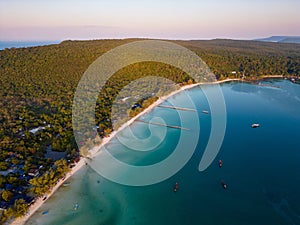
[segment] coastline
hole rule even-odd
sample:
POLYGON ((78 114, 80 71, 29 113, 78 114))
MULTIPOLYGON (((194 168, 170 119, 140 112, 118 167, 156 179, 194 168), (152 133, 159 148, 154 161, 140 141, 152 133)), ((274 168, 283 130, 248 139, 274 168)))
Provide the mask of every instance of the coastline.
POLYGON ((181 92, 182 91, 190 89, 200 85, 218 84, 233 81, 241 81, 241 79, 237 78, 229 78, 231 79, 219 80, 221 81, 207 82, 201 82, 193 84, 183 86, 167 95, 159 98, 159 99, 152 104, 137 115, 132 118, 126 122, 115 131, 112 132, 109 136, 110 137, 103 138, 101 144, 98 146, 93 147, 89 152, 90 152, 92 158, 96 156, 95 155, 99 153, 101 148, 107 144, 111 139, 115 137, 116 134, 125 128, 131 125, 137 119, 143 115, 148 113, 150 112, 156 107, 162 103, 167 99, 181 92))
POLYGON ((65 179, 60 179, 58 183, 47 193, 47 199, 43 201, 43 198, 41 197, 37 198, 35 202, 29 207, 28 212, 27 214, 21 217, 19 217, 15 219, 9 223, 7 224, 16 225, 21 225, 25 224, 28 220, 44 203, 45 202, 57 191, 60 186, 74 174, 83 167, 84 164, 85 166, 85 162, 83 158, 81 158, 79 162, 71 169, 71 171, 66 174, 65 179))
MULTIPOLYGON (((198 85, 200 85, 200 83, 196 83, 198 84, 193 84, 184 86, 170 93, 169 95, 161 97, 147 108, 137 115, 126 122, 120 127, 115 131, 114 131, 107 137, 103 138, 101 144, 97 146, 94 146, 91 150, 90 148, 89 152, 92 158, 93 157, 97 154, 99 154, 102 147, 109 143, 110 140, 115 137, 116 134, 125 128, 133 123, 136 119, 145 114, 150 112, 157 106, 163 102, 168 98, 178 93, 183 90, 189 89, 198 85)), ((13 225, 24 225, 30 218, 43 204, 45 202, 54 194, 57 189, 75 173, 82 168, 85 163, 85 158, 81 157, 79 161, 76 165, 76 166, 72 168, 70 172, 67 173, 65 179, 63 180, 61 179, 50 191, 47 195, 47 199, 43 202, 42 197, 36 199, 36 201, 29 207, 28 212, 26 215, 17 218, 12 221, 8 222, 8 224, 13 225)))
MULTIPOLYGON (((126 122, 115 131, 114 131, 107 137, 102 139, 101 145, 93 147, 89 152, 91 153, 91 157, 94 157, 99 152, 101 148, 107 144, 116 134, 128 126, 129 126, 137 119, 143 115, 148 113, 150 112, 156 107, 165 101, 165 100, 182 91, 190 89, 200 85, 208 85, 219 84, 233 81, 237 81, 250 82, 247 80, 245 80, 241 78, 227 78, 227 79, 210 82, 201 82, 193 84, 185 85, 165 96, 161 97, 156 101, 137 115, 132 118, 126 122)), ((275 78, 283 78, 283 76, 281 75, 266 75, 262 77, 262 79, 275 78)))
MULTIPOLYGON (((156 107, 172 96, 177 94, 182 91, 190 89, 200 85, 220 84, 232 81, 242 81, 249 82, 249 80, 245 80, 240 78, 229 78, 223 80, 211 82, 202 82, 183 86, 167 95, 160 98, 140 113, 126 122, 120 127, 115 131, 114 131, 107 137, 103 138, 101 144, 97 146, 95 146, 91 149, 89 151, 92 158, 96 156, 97 154, 101 154, 101 148, 108 144, 112 138, 114 138, 116 134, 128 126, 129 126, 137 119, 141 116, 150 112, 156 107)), ((17 218, 13 220, 8 222, 8 224, 15 225, 22 225, 26 223, 29 219, 43 204, 45 202, 54 194, 59 187, 86 164, 85 158, 81 157, 78 163, 72 168, 70 172, 67 173, 65 178, 63 181, 62 179, 51 189, 47 195, 47 199, 43 202, 42 197, 36 199, 36 201, 30 206, 26 215, 17 218)), ((260 79, 275 78, 283 78, 283 75, 268 75, 260 77, 260 79)), ((252 80, 255 81, 257 80, 252 80)))

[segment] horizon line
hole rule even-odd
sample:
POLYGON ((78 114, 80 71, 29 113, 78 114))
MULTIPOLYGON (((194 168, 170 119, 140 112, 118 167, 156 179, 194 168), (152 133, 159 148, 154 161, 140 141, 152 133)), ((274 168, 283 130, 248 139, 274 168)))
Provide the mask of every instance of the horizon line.
POLYGON ((220 39, 225 40, 254 40, 267 38, 274 37, 300 37, 300 33, 299 35, 273 35, 262 37, 254 37, 250 38, 238 37, 207 37, 191 38, 176 38, 168 37, 164 38, 154 37, 142 37, 144 36, 136 37, 132 36, 124 37, 119 37, 91 38, 74 38, 52 39, 0 39, 0 42, 53 42, 74 41, 86 41, 107 40, 116 40, 137 39, 142 39, 163 40, 187 41, 202 40, 216 40, 220 39))

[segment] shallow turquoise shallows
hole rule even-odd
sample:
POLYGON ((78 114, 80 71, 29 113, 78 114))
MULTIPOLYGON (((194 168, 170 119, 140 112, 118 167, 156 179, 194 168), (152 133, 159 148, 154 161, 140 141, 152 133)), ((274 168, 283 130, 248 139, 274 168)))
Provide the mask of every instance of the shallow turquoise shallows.
MULTIPOLYGON (((227 125, 224 140, 218 155, 205 172, 198 172, 198 166, 209 138, 211 121, 211 115, 201 112, 209 109, 208 103, 200 87, 195 88, 185 91, 193 100, 198 111, 200 126, 200 134, 197 147, 192 157, 186 165, 173 176, 162 182, 152 185, 140 187, 125 186, 110 181, 102 177, 87 165, 70 178, 70 185, 61 187, 34 215, 26 224, 55 225, 63 224, 74 225, 154 225, 222 225, 280 225, 296 225, 300 223, 300 86, 285 80, 267 80, 258 85, 239 82, 223 83, 221 87, 225 99, 227 114, 227 125), (255 129, 251 128, 252 123, 259 123, 260 127, 255 129), (173 190, 175 182, 179 182, 176 194, 173 190), (227 189, 223 189, 221 184, 222 180, 227 184, 227 189), (220 169, 218 162, 221 159, 223 164, 220 169), (44 210, 49 212, 43 215, 44 210)), ((106 147, 119 160, 138 166, 149 165, 159 162, 172 154, 172 150, 176 147, 181 132, 193 132, 167 128, 167 134, 163 141, 152 151, 143 152, 133 151, 122 145, 117 139, 113 139, 106 147)), ((154 117, 163 118, 168 124, 180 125, 177 110, 157 107, 150 113, 143 116, 143 120, 148 121, 154 117)), ((147 137, 150 133, 147 124, 136 122, 130 126, 134 133, 141 138, 147 137)), ((183 92, 171 97, 178 107, 184 105, 183 92)), ((186 125, 193 129, 193 121, 187 121, 186 125)), ((125 170, 119 176, 130 176, 125 170)), ((126 136, 128 130, 124 129, 120 134, 126 136)), ((184 147, 189 148, 188 144, 184 147)))

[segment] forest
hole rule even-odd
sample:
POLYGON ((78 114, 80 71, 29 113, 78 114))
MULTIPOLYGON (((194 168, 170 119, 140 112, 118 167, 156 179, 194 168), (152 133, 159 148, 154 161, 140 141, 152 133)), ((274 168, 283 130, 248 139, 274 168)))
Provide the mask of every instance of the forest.
MULTIPOLYGON (((120 45, 142 39, 123 39, 120 40, 64 41, 58 44, 36 47, 4 49, 0 51, 0 190, 0 203, 2 222, 9 217, 23 215, 28 204, 27 196, 42 196, 48 189, 40 186, 51 187, 67 170, 66 164, 70 165, 79 157, 80 152, 74 138, 72 126, 72 106, 74 94, 79 80, 91 63, 104 53, 120 45), (64 162, 59 161, 54 157, 48 156, 52 154, 62 153, 64 162), (39 175, 30 175, 34 169, 39 175)), ((230 77, 252 79, 258 79, 263 75, 281 75, 296 78, 300 76, 300 44, 274 43, 251 41, 241 41, 216 39, 204 41, 172 41, 191 50, 204 60, 219 80, 230 77)), ((111 111, 113 102, 124 86, 137 79, 150 75, 157 74, 174 82, 181 85, 195 82, 187 74, 175 67, 161 63, 151 62, 143 62, 130 65, 116 72, 107 82, 98 97, 96 108, 96 117, 95 126, 100 137, 108 136, 113 130, 111 111)), ((158 98, 150 95, 148 99, 137 99, 136 103, 143 108, 150 104, 158 98)), ((128 109, 129 116, 132 117, 141 111, 140 107, 136 109, 128 109)))

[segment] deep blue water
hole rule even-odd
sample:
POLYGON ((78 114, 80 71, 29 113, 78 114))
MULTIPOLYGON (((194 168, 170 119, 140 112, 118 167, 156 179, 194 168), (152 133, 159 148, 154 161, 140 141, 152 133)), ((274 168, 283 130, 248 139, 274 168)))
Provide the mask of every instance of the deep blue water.
POLYGON ((60 41, 0 41, 0 50, 2 50, 6 48, 19 48, 26 47, 41 46, 45 45, 56 44, 60 43, 60 41))
MULTIPOLYGON (((90 166, 86 166, 70 179, 71 185, 67 187, 63 187, 50 199, 42 207, 31 219, 27 224, 67 224, 128 225, 135 224, 148 225, 152 224, 163 225, 167 224, 190 225, 198 224, 209 225, 221 224, 228 225, 295 225, 300 224, 300 110, 300 86, 285 80, 272 80, 263 82, 277 87, 260 86, 252 84, 235 82, 222 84, 221 88, 225 99, 227 114, 227 124, 225 136, 220 152, 208 169, 203 172, 198 172, 198 165, 208 141, 211 128, 211 115, 201 113, 209 108, 207 100, 199 87, 194 88, 185 92, 192 98, 197 108, 201 127, 198 145, 194 154, 187 164, 173 176, 163 182, 149 186, 137 187, 126 186, 114 183, 98 175, 90 166), (179 190, 174 194, 173 188, 175 182, 179 182, 179 190), (221 185, 221 179, 229 185, 225 191, 221 185), (251 123, 260 123, 260 127, 256 129, 251 128, 251 123), (223 162, 223 167, 219 169, 218 162, 220 158, 223 162), (73 209, 75 203, 79 204, 78 211, 73 209), (48 215, 41 215, 45 210, 49 210, 48 215)), ((146 121, 154 117, 159 117, 171 124, 178 124, 182 120, 186 120, 186 125, 191 131, 182 131, 169 128, 163 142, 154 150, 146 153, 134 152, 114 138, 106 148, 119 160, 139 166, 153 164, 168 157, 178 142, 178 137, 184 133, 192 135, 192 129, 196 121, 189 120, 191 112, 184 112, 181 119, 176 111, 157 107, 150 113, 141 118, 146 121)), ((136 122, 131 127, 135 134, 145 138, 150 135, 147 125, 136 122)), ((185 106, 184 94, 181 93, 170 98, 180 106, 185 106)), ((126 171, 116 171, 120 176, 131 177, 126 171)), ((120 135, 127 135, 129 131, 125 129, 120 135)), ((187 145, 181 151, 185 151, 191 146, 187 145)))

